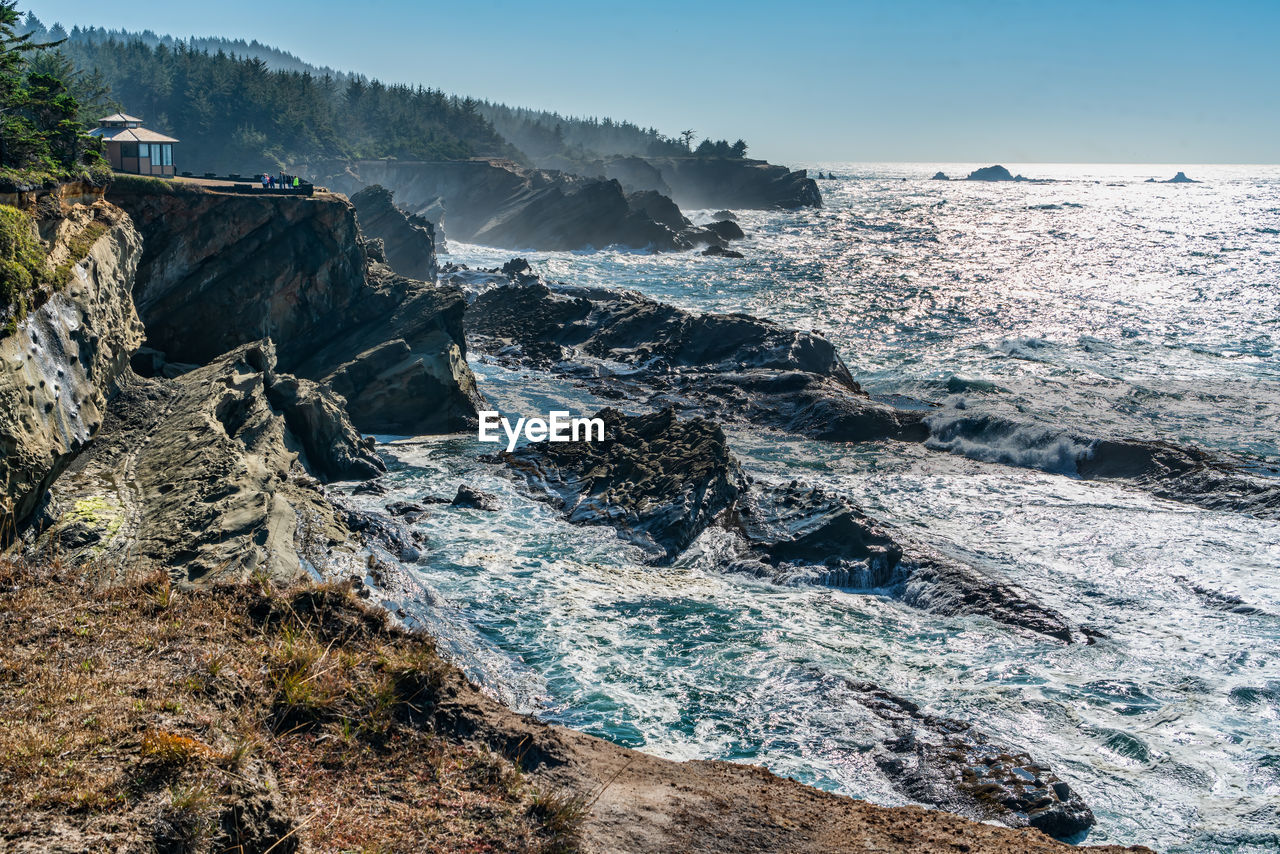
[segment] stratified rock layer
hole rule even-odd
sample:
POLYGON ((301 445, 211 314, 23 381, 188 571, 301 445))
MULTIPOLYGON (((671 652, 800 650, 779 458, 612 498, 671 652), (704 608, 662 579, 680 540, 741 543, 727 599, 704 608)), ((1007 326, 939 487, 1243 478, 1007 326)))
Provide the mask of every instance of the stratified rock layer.
POLYGON ((174 380, 128 378, 109 407, 106 424, 93 445, 79 456, 55 485, 36 548, 80 560, 100 559, 112 566, 155 565, 188 582, 240 578, 259 573, 284 582, 299 577, 308 564, 318 569, 353 563, 356 549, 342 514, 330 504, 316 479, 373 477, 385 469, 379 458, 346 420, 341 399, 312 383, 276 373, 273 346, 265 342, 246 345, 174 380))
POLYGON ((448 432, 470 426, 482 401, 466 361, 461 317, 466 305, 459 290, 397 275, 384 265, 369 260, 352 205, 340 196, 319 194, 312 198, 257 196, 191 191, 159 192, 143 187, 112 194, 133 216, 146 240, 134 295, 147 330, 147 343, 171 362, 204 364, 245 343, 267 337, 277 342, 280 370, 331 383, 348 401, 359 428, 367 432, 409 434, 448 432))

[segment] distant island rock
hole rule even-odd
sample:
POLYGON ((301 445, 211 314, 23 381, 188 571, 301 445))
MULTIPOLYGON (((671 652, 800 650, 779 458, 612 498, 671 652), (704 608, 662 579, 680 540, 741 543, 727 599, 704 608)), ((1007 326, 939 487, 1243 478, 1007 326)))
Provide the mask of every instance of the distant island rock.
POLYGON ((975 170, 968 175, 966 180, 973 181, 1023 181, 1027 180, 1023 175, 1013 176, 1008 169, 1000 165, 993 165, 975 170))
POLYGON ((938 180, 945 181, 950 180, 948 176, 942 171, 938 171, 933 175, 931 180, 938 180))
POLYGON ((1174 177, 1164 181, 1160 181, 1154 178, 1149 178, 1146 183, 1165 183, 1178 184, 1201 183, 1199 180, 1191 179, 1182 171, 1178 171, 1174 177))

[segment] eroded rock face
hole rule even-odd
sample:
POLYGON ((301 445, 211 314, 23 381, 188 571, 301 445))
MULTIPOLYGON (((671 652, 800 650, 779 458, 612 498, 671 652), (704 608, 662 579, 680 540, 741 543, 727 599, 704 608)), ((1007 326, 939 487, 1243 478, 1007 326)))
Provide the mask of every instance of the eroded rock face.
POLYGON ((410 279, 368 258, 352 205, 340 196, 320 194, 314 197, 262 197, 204 192, 161 193, 137 191, 119 193, 119 203, 133 214, 147 243, 134 290, 150 346, 174 362, 204 364, 241 345, 267 336, 277 342, 280 370, 331 384, 346 399, 357 427, 367 432, 405 434, 448 432, 472 425, 482 400, 467 364, 461 317, 466 305, 459 290, 410 279))
POLYGON ((896 730, 899 736, 882 746, 876 756, 877 765, 906 797, 981 821, 995 820, 1012 827, 1034 827, 1058 839, 1073 837, 1089 829, 1096 822, 1093 814, 1080 796, 1046 766, 1033 760, 1030 755, 992 743, 984 733, 967 723, 926 714, 913 703, 868 683, 851 683, 860 703, 896 730))
POLYGON ((483 291, 468 310, 466 321, 474 346, 499 357, 574 374, 585 356, 599 361, 583 374, 583 381, 604 395, 659 396, 658 405, 671 404, 684 411, 714 412, 719 418, 740 419, 818 438, 842 441, 888 438, 922 440, 927 434, 919 413, 903 412, 871 400, 854 380, 830 343, 816 334, 798 331, 745 315, 693 314, 630 292, 548 285, 525 277, 520 283, 483 291), (629 366, 625 373, 608 368, 617 362, 629 366))
POLYGON ((373 185, 353 195, 351 200, 356 209, 360 229, 366 236, 382 240, 385 263, 398 274, 434 284, 438 273, 434 224, 422 217, 404 212, 395 206, 393 193, 379 185, 373 185))
POLYGON ((187 581, 226 580, 261 573, 283 582, 305 574, 307 564, 321 570, 354 562, 357 548, 341 515, 327 500, 317 479, 370 477, 384 470, 383 463, 346 420, 341 399, 311 383, 278 374, 270 342, 247 344, 175 380, 127 377, 109 407, 106 422, 94 444, 78 457, 55 485, 34 547, 79 560, 101 559, 109 566, 156 565, 187 581))
POLYGON ((130 293, 142 249, 141 238, 128 217, 112 205, 100 202, 69 206, 64 215, 42 224, 54 265, 64 262, 75 245, 90 241, 87 255, 73 268, 71 281, 39 308, 31 312, 14 333, 0 337, 0 482, 11 508, 0 508, 0 527, 12 523, 21 526, 31 515, 47 487, 95 434, 102 423, 108 399, 144 336, 130 293))
POLYGON ((729 453, 720 427, 705 419, 679 420, 671 409, 630 418, 611 408, 596 413, 605 422, 604 442, 538 443, 499 456, 554 501, 573 523, 612 525, 627 539, 639 545, 658 563, 670 563, 737 497, 743 476, 729 453))

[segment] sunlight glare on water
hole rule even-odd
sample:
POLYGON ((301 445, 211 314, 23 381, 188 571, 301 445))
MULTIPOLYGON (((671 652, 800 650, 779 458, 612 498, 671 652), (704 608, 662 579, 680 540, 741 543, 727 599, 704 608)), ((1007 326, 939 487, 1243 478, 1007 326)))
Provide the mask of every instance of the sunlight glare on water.
MULTIPOLYGON (((888 733, 853 700, 845 680, 871 680, 937 714, 977 722, 993 739, 1033 753, 1081 792, 1099 818, 1088 842, 1144 843, 1171 852, 1276 850, 1280 834, 1280 524, 1161 501, 1134 490, 897 445, 830 446, 733 424, 730 445, 752 475, 769 480, 800 478, 844 492, 874 515, 1107 634, 1097 645, 1065 645, 1012 632, 981 618, 941 618, 882 597, 820 588, 779 586, 720 572, 713 530, 673 567, 648 567, 608 529, 570 526, 491 464, 477 462, 478 444, 453 438, 390 446, 392 499, 450 494, 460 480, 500 495, 500 513, 438 509, 419 523, 429 542, 416 576, 452 604, 464 628, 510 659, 501 673, 546 718, 669 757, 745 760, 829 789, 888 804, 903 803, 874 765, 872 750, 888 733), (1241 599, 1235 611, 1210 593, 1241 599)), ((927 180, 936 169, 962 176, 975 165, 813 164, 839 177, 820 182, 826 206, 796 213, 741 212, 743 261, 633 252, 523 253, 550 280, 638 290, 693 310, 744 311, 829 335, 867 390, 1064 427, 1076 435, 1161 437, 1280 463, 1280 365, 1274 349, 1280 315, 1280 173, 1276 167, 1007 166, 1050 183, 984 184, 927 180), (1183 168, 1202 185, 1145 184, 1183 168)), ((556 403, 584 412, 602 404, 564 381, 472 359, 483 391, 503 412, 542 413, 556 403)), ((493 267, 516 253, 452 244, 450 261, 493 267)))

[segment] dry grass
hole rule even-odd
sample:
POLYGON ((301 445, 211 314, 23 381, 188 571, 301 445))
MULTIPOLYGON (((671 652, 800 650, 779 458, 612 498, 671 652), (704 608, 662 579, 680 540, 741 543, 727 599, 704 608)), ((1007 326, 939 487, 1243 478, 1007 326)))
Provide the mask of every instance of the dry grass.
POLYGON ((582 812, 576 802, 535 791, 511 760, 433 729, 433 711, 441 690, 460 676, 437 657, 429 639, 388 627, 383 614, 364 605, 345 586, 325 585, 273 591, 256 582, 189 592, 172 587, 163 572, 107 587, 61 565, 33 567, 0 560, 0 829, 0 848, 7 850, 118 850, 250 852, 573 851, 582 812))

